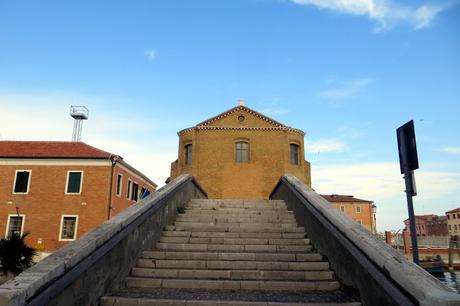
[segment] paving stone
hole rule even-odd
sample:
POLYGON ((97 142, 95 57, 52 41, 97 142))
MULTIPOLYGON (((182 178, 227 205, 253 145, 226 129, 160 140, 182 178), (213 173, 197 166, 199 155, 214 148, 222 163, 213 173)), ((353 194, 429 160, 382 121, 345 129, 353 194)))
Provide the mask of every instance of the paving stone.
POLYGON ((261 305, 284 306, 289 305, 326 306, 359 306, 360 302, 355 302, 351 297, 340 291, 321 292, 313 291, 308 292, 268 291, 264 291, 258 290, 258 282, 249 282, 241 281, 240 284, 242 291, 214 290, 212 291, 204 289, 176 289, 154 288, 129 288, 120 290, 110 296, 102 298, 101 301, 104 306, 108 305, 112 306, 115 300, 137 299, 143 305, 184 305, 182 303, 194 303, 189 305, 209 305, 199 303, 217 303, 221 302, 234 303, 229 305, 261 305), (110 299, 112 303, 104 304, 105 299, 110 299), (161 304, 167 302, 180 304, 161 304))

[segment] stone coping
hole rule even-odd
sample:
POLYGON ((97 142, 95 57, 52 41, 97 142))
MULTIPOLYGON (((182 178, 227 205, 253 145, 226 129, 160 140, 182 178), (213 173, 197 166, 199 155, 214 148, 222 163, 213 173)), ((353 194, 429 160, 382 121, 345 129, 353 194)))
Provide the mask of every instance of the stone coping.
POLYGON ((327 220, 362 253, 374 264, 375 264, 385 277, 389 278, 421 305, 460 305, 460 295, 454 292, 423 269, 407 259, 404 255, 391 247, 335 208, 326 200, 312 189, 307 186, 294 176, 290 175, 285 175, 280 180, 269 197, 271 198, 281 184, 285 184, 302 196, 307 202, 311 204, 311 207, 321 214, 327 220))
POLYGON ((207 195, 204 190, 192 176, 188 175, 181 175, 168 184, 136 203, 87 233, 80 238, 66 245, 22 273, 13 279, 5 283, 0 286, 0 305, 25 305, 27 301, 41 292, 54 282, 64 275, 109 242, 113 238, 124 232, 130 224, 143 214, 152 209, 155 211, 161 207, 158 204, 179 189, 186 183, 191 182, 205 195, 207 195))

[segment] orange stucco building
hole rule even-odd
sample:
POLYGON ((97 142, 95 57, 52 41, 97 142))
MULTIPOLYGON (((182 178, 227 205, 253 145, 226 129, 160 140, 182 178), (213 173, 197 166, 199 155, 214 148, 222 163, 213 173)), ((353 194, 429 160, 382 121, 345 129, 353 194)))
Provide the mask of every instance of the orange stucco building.
POLYGON ((372 201, 365 200, 356 198, 351 195, 344 195, 333 194, 329 195, 320 195, 335 206, 334 207, 338 209, 366 228, 374 234, 376 233, 376 207, 372 201))
POLYGON ((12 141, 0 141, 0 229, 2 237, 7 237, 14 232, 20 233, 31 232, 26 240, 29 245, 34 246, 41 251, 50 252, 77 238, 133 204, 144 194, 155 191, 156 185, 143 174, 126 163, 120 156, 103 151, 81 142, 12 141))
POLYGON ((304 131, 289 127, 247 107, 241 100, 239 105, 200 123, 193 127, 178 132, 179 138, 178 158, 171 166, 171 179, 185 173, 195 176, 207 192, 210 198, 241 199, 267 199, 281 176, 287 174, 292 174, 308 185, 311 186, 310 163, 305 160, 304 145, 304 131))

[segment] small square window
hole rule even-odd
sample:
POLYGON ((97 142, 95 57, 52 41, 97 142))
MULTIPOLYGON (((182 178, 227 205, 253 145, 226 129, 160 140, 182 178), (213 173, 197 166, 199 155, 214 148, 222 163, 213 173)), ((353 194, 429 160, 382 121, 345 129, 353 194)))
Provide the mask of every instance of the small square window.
POLYGON ((82 171, 69 171, 68 173, 67 182, 66 193, 69 194, 79 194, 81 193, 81 189, 83 173, 82 171))
POLYGON ((355 209, 356 214, 357 213, 361 213, 361 206, 356 206, 355 209))
POLYGON ((127 188, 126 198, 129 199, 131 199, 131 195, 132 183, 131 179, 128 179, 127 188))
POLYGON ((191 165, 192 163, 192 144, 188 144, 184 146, 185 152, 185 164, 187 165, 191 165))
POLYGON ((249 144, 246 142, 237 142, 235 145, 235 151, 236 157, 235 155, 236 161, 236 162, 241 163, 247 163, 249 160, 249 144))
POLYGON ((131 198, 131 200, 137 201, 138 199, 138 195, 139 189, 137 188, 139 188, 137 183, 133 183, 132 193, 131 198))
POLYGON ((31 174, 31 170, 17 170, 16 173, 15 177, 13 193, 28 193, 29 191, 29 186, 31 174))
POLYGON ((116 196, 120 197, 122 190, 122 180, 123 176, 120 174, 117 175, 116 190, 116 196))
POLYGON ((341 205, 343 206, 340 206, 340 210, 343 212, 345 212, 345 206, 341 205))
POLYGON ((290 158, 291 164, 298 165, 299 165, 299 146, 296 144, 290 144, 290 158))
POLYGON ((24 216, 25 215, 9 215, 8 218, 8 223, 7 227, 6 238, 10 238, 13 234, 23 235, 24 216))
POLYGON ((143 186, 139 195, 140 200, 141 199, 145 198, 149 193, 150 195, 150 193, 147 188, 144 187, 143 186))
POLYGON ((74 240, 76 239, 77 229, 77 217, 79 216, 69 216, 63 215, 61 221, 61 228, 59 241, 60 240, 64 241, 69 240, 74 240))

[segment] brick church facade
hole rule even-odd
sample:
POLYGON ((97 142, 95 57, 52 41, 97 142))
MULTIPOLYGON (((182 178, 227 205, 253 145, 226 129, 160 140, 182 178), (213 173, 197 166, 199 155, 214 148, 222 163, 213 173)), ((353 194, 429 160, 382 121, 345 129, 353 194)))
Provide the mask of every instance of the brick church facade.
POLYGON ((208 193, 209 198, 232 199, 267 199, 281 176, 291 174, 297 177, 309 186, 311 185, 310 164, 304 158, 304 131, 289 127, 247 107, 240 101, 239 105, 192 127, 178 132, 179 138, 179 146, 178 159, 171 164, 171 179, 185 173, 194 175, 208 193))

